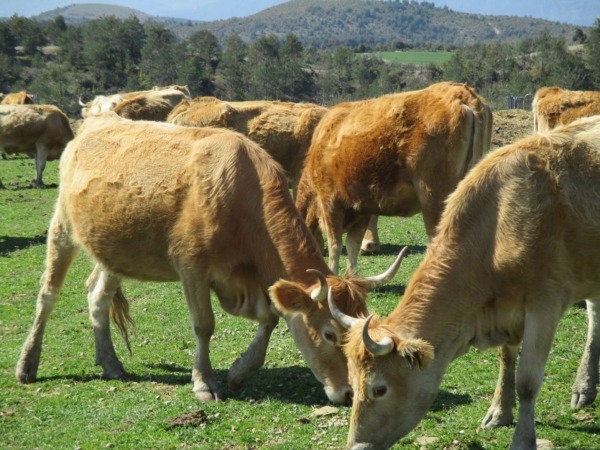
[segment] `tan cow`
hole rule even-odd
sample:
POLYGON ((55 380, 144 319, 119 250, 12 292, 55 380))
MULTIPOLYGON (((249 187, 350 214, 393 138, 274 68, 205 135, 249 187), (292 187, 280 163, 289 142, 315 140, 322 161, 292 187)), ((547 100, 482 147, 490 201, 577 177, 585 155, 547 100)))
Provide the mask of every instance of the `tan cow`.
POLYGON ((36 174, 35 187, 43 187, 42 175, 47 160, 54 160, 60 157, 67 143, 74 137, 67 117, 60 109, 51 105, 37 105, 25 104, 23 105, 0 105, 0 147, 8 153, 23 153, 35 155, 36 174))
POLYGON ((486 103, 464 84, 444 82, 432 85, 422 90, 388 95, 375 99, 339 104, 331 107, 317 126, 300 180, 296 205, 314 233, 321 227, 328 239, 330 268, 337 274, 342 244, 342 232, 347 229, 348 273, 356 270, 359 247, 371 215, 411 216, 422 211, 427 234, 433 236, 447 196, 455 187, 458 182, 489 148, 491 139, 491 112, 486 103))
POLYGON ((29 104, 36 104, 35 96, 26 92, 28 91, 21 91, 16 93, 11 93, 3 95, 2 99, 1 104, 6 105, 29 104))
POLYGON ((543 133, 552 129, 559 125, 567 124, 579 118, 600 114, 600 91, 574 91, 562 89, 558 87, 544 87, 537 90, 532 103, 534 133, 543 133))
POLYGON ((174 107, 182 101, 190 98, 185 93, 178 89, 169 88, 157 89, 151 90, 146 93, 131 97, 116 105, 113 109, 115 113, 124 118, 135 120, 166 121, 167 117, 174 107))
POLYGON ((149 93, 161 90, 172 89, 180 91, 185 98, 191 98, 188 87, 184 85, 172 85, 162 87, 156 86, 149 90, 145 90, 119 93, 110 95, 97 95, 93 100, 84 103, 80 95, 79 103, 82 108, 81 113, 83 118, 94 115, 113 110, 118 105, 126 100, 129 100, 139 96, 144 96, 149 93))
MULTIPOLYGON (((338 320, 351 327, 345 347, 354 397, 348 447, 361 450, 387 448, 414 428, 425 414, 436 396, 443 376, 452 360, 466 352, 471 345, 480 349, 501 345, 501 370, 494 398, 482 425, 492 427, 512 424, 516 389, 519 399, 518 418, 511 449, 534 449, 536 445, 534 422, 534 405, 542 384, 545 366, 559 321, 569 305, 581 299, 600 295, 600 198, 597 194, 597 181, 600 177, 600 116, 577 121, 546 134, 527 138, 493 152, 473 168, 448 199, 437 234, 430 243, 424 259, 407 286, 403 299, 387 318, 352 319, 338 312, 332 301, 330 307, 338 320), (517 370, 516 363, 520 348, 520 362, 517 370)), ((586 352, 579 370, 573 400, 576 408, 592 401, 596 391, 600 345, 586 352)), ((600 299, 587 301, 598 336, 600 299)))
POLYGON ((192 377, 196 396, 202 401, 221 400, 221 396, 209 357, 209 345, 215 324, 210 295, 214 290, 225 312, 259 322, 257 334, 247 351, 233 365, 229 373, 229 387, 238 388, 263 365, 270 336, 280 316, 284 317, 294 339, 315 375, 324 385, 328 397, 335 402, 348 402, 350 397, 346 360, 341 349, 341 328, 333 319, 326 304, 327 286, 335 292, 339 307, 351 315, 365 314, 367 290, 392 278, 398 268, 403 253, 385 274, 369 278, 341 278, 330 272, 313 238, 294 206, 283 170, 262 148, 240 134, 221 129, 182 127, 164 123, 125 120, 109 112, 85 120, 77 136, 67 148, 61 160, 59 199, 49 228, 46 268, 38 298, 35 321, 23 348, 15 374, 20 382, 34 382, 38 369, 44 328, 77 249, 82 247, 97 264, 87 283, 90 315, 95 335, 97 364, 101 365, 105 378, 123 378, 126 373, 114 350, 109 331, 109 309, 113 310, 117 325, 126 338, 127 304, 120 290, 121 278, 128 277, 148 281, 181 281, 196 338, 196 353, 192 377))
POLYGON ((265 149, 286 171, 291 187, 295 193, 305 157, 315 128, 327 109, 313 103, 300 103, 273 101, 226 102, 213 97, 198 97, 190 101, 182 101, 170 114, 166 121, 176 124, 190 126, 204 126, 228 128, 244 134, 265 149))

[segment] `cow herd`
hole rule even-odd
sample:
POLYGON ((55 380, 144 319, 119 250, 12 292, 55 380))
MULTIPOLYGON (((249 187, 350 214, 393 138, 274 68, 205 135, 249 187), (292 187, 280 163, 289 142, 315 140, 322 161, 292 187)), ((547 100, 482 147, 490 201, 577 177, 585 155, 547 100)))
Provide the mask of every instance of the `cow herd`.
POLYGON ((535 449, 534 408, 557 325, 569 305, 587 298, 588 339, 573 388, 572 406, 578 409, 595 401, 600 357, 600 261, 595 246, 600 244, 600 201, 595 184, 600 177, 600 115, 600 93, 541 88, 533 101, 535 134, 490 153, 492 113, 485 100, 466 84, 441 82, 420 90, 331 106, 275 101, 226 102, 213 97, 191 98, 186 86, 170 86, 132 93, 101 96, 82 104, 83 123, 74 136, 66 116, 54 106, 30 104, 0 105, 0 145, 5 151, 35 154, 37 187, 43 187, 42 176, 46 160, 60 158, 59 195, 48 233, 46 263, 33 324, 16 367, 16 377, 22 384, 36 381, 46 324, 77 250, 85 250, 96 264, 86 283, 98 362, 105 378, 122 379, 128 375, 114 349, 109 327, 111 317, 127 342, 128 304, 120 286, 124 277, 148 281, 180 281, 187 302, 194 336, 193 392, 201 402, 223 400, 208 353, 216 321, 209 297, 214 293, 224 311, 259 323, 255 338, 228 371, 229 388, 238 389, 263 366, 270 337, 280 317, 284 319, 300 352, 332 402, 353 405, 347 447, 356 450, 388 448, 414 428, 432 404, 450 362, 471 348, 499 347, 501 366, 493 401, 481 425, 489 427, 511 425, 518 397, 518 416, 511 449, 535 449), (406 252, 405 247, 388 270, 374 277, 359 276, 358 257, 361 246, 378 247, 376 216, 410 216, 421 212, 430 243, 397 308, 386 319, 368 313, 366 301, 369 290, 392 280, 406 252), (338 275, 343 233, 349 257, 345 275, 338 275), (323 234, 328 242, 329 262, 323 258, 323 234))

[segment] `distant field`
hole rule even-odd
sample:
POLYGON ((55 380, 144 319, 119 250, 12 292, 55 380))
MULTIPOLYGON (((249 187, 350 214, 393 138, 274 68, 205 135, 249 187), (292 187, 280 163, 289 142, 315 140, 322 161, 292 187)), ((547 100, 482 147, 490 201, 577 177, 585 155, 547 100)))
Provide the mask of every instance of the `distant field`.
POLYGON ((374 54, 385 60, 395 63, 405 64, 426 65, 430 64, 439 65, 450 60, 453 54, 452 52, 437 52, 415 51, 389 51, 385 52, 375 52, 374 54))

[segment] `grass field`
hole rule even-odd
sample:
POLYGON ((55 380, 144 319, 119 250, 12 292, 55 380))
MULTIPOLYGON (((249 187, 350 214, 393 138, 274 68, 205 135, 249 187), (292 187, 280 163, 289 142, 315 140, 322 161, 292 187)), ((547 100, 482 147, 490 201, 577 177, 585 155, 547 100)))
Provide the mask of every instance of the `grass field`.
MULTIPOLYGON (((321 409, 330 403, 295 347, 283 320, 273 335, 264 368, 239 392, 230 392, 226 386, 227 369, 250 342, 257 327, 251 322, 224 314, 215 301, 217 328, 212 342, 211 357, 226 398, 222 403, 201 404, 195 400, 190 381, 194 347, 185 303, 179 284, 128 282, 124 285, 137 326, 132 341, 133 355, 130 359, 116 332, 114 336, 117 351, 132 377, 125 381, 102 381, 100 368, 94 365, 93 337, 83 284, 92 266, 85 254, 78 255, 47 328, 37 383, 18 385, 14 374, 21 347, 33 319, 36 297, 45 257, 45 235, 57 193, 57 163, 49 163, 44 178, 50 187, 41 191, 29 188, 34 175, 33 159, 17 158, 0 161, 0 179, 7 188, 0 191, 0 449, 285 449, 343 449, 347 434, 350 408, 321 409)), ((493 393, 498 368, 496 351, 478 352, 473 350, 452 363, 433 407, 416 429, 395 445, 393 449, 508 449, 513 428, 479 429, 479 421, 484 417, 493 393)), ((571 386, 585 339, 585 311, 580 305, 570 308, 559 329, 536 410, 538 438, 550 441, 555 449, 600 449, 599 402, 577 413, 569 408, 571 386)), ((410 245, 410 253, 393 282, 369 295, 369 310, 386 315, 400 299, 409 278, 422 258, 427 239, 419 215, 410 219, 384 218, 379 222, 383 249, 381 255, 359 258, 359 267, 364 275, 378 273, 388 266, 403 245, 410 245)))
POLYGON ((441 52, 413 51, 387 51, 383 52, 374 52, 375 55, 385 60, 393 63, 402 64, 427 65, 432 64, 439 65, 450 60, 453 55, 453 52, 441 52))

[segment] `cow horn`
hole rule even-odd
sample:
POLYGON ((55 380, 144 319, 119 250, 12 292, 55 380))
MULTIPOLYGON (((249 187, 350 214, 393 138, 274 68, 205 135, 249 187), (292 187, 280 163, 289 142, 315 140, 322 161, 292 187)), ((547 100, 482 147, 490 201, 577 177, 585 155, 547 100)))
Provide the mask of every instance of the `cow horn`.
POLYGON ((373 315, 370 315, 366 320, 363 327, 363 331, 362 335, 365 346, 369 352, 377 356, 382 356, 388 354, 392 351, 394 347, 394 343, 392 339, 388 336, 384 337, 381 342, 375 342, 369 335, 368 328, 373 315))
POLYGON ((388 270, 381 274, 369 277, 365 279, 371 283, 371 287, 375 287, 383 285, 392 279, 396 274, 399 268, 402 261, 408 250, 408 246, 402 247, 402 249, 396 259, 392 264, 388 270))
POLYGON ((78 101, 78 102, 80 106, 85 106, 83 107, 87 106, 87 104, 82 102, 82 96, 79 96, 78 101))
POLYGON ((319 287, 314 289, 311 293, 311 298, 318 302, 324 302, 327 298, 327 281, 325 275, 321 272, 317 270, 313 269, 307 269, 307 272, 312 273, 317 277, 320 283, 319 287))
POLYGON ((330 311, 334 319, 344 328, 349 329, 358 322, 360 321, 360 319, 347 315, 340 311, 334 301, 333 296, 332 288, 330 287, 328 291, 327 299, 330 311))

